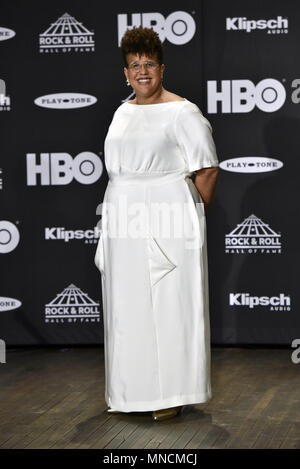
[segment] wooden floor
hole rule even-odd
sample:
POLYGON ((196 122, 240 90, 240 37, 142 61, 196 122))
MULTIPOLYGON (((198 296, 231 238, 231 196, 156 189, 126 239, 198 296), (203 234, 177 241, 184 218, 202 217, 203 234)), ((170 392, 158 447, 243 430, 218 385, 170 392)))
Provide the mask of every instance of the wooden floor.
POLYGON ((186 406, 180 416, 161 422, 153 421, 150 412, 125 413, 112 415, 105 412, 107 407, 104 398, 104 353, 102 347, 46 348, 30 348, 8 349, 5 364, 0 364, 0 448, 61 448, 92 448, 103 449, 158 448, 163 449, 236 448, 300 448, 300 364, 293 364, 291 360, 291 348, 218 348, 212 348, 212 387, 213 397, 208 403, 186 406))

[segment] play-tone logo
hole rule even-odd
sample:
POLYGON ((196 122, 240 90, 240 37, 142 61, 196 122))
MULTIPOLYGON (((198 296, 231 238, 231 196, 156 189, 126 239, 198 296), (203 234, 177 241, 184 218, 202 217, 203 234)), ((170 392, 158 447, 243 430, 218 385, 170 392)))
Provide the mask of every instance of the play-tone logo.
POLYGON ((70 109, 81 108, 93 105, 97 102, 97 98, 91 95, 80 93, 73 93, 58 93, 46 95, 36 98, 34 101, 35 104, 41 107, 53 109, 70 109))
POLYGON ((49 28, 43 33, 39 35, 40 52, 43 53, 64 52, 62 53, 71 52, 86 52, 95 51, 94 33, 86 28, 83 24, 67 13, 65 13, 55 22, 51 24, 49 28))
POLYGON ((219 163, 220 168, 227 171, 241 173, 255 173, 268 172, 272 171, 277 170, 283 167, 283 162, 274 158, 254 156, 249 156, 247 157, 238 157, 225 160, 219 163))
POLYGON ((0 223, 0 254, 5 254, 10 252, 14 250, 17 246, 19 242, 20 238, 19 230, 16 226, 16 225, 9 221, 5 220, 1 220, 0 223))
POLYGON ((273 34, 288 33, 288 19, 278 15, 276 19, 268 19, 250 20, 245 17, 240 17, 226 18, 226 31, 244 31, 247 33, 258 30, 263 30, 267 32, 267 34, 273 34))
POLYGON ((170 43, 177 45, 182 45, 191 41, 195 34, 196 28, 196 24, 192 15, 184 11, 174 11, 165 18, 160 12, 139 13, 127 14, 118 14, 118 46, 120 47, 122 37, 127 29, 133 29, 134 26, 137 27, 141 26, 153 29, 159 36, 160 41, 164 42, 166 38, 170 43))
POLYGON ((18 300, 13 298, 7 297, 1 297, 0 295, 0 312, 8 311, 13 310, 18 308, 22 305, 21 301, 18 300))
POLYGON ((291 311, 291 300, 290 295, 285 295, 284 293, 280 293, 279 296, 271 296, 273 297, 265 296, 252 296, 248 293, 229 293, 229 306, 247 306, 250 310, 257 306, 270 306, 270 311, 291 311))
POLYGON ((40 186, 58 185, 66 185, 71 183, 73 179, 82 184, 93 184, 100 178, 103 172, 103 164, 99 156, 91 152, 82 152, 73 158, 68 153, 40 153, 40 162, 37 162, 37 154, 33 153, 28 153, 26 156, 27 172, 27 185, 32 186, 38 186, 38 179, 37 177, 39 174, 40 186))
POLYGON ((48 323, 66 322, 71 323, 96 322, 100 322, 100 316, 99 303, 93 301, 88 295, 73 284, 71 284, 60 293, 49 303, 45 305, 45 322, 48 323))
POLYGON ((12 38, 16 35, 15 31, 12 30, 8 28, 2 27, 0 27, 0 41, 2 41, 7 40, 12 38))
POLYGON ((281 253, 281 234, 276 232, 260 219, 253 214, 252 214, 235 227, 230 233, 225 235, 225 253, 234 254, 253 254, 257 253, 264 254, 276 254, 281 253))
POLYGON ((214 80, 207 80, 207 93, 208 113, 218 113, 217 105, 219 101, 221 113, 249 113, 256 107, 262 111, 271 113, 279 110, 285 102, 286 98, 286 90, 280 81, 270 78, 262 80, 255 85, 252 81, 247 79, 239 80, 221 80, 220 85, 214 80))

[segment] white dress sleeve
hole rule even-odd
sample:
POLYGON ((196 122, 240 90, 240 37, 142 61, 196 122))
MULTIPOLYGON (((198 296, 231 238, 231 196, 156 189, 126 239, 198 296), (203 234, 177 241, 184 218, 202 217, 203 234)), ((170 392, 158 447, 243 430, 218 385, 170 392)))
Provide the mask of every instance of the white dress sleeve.
POLYGON ((203 115, 197 105, 189 101, 187 104, 180 108, 175 120, 175 134, 177 139, 177 143, 187 164, 188 171, 193 172, 208 167, 214 167, 219 166, 219 163, 216 151, 216 147, 212 135, 212 128, 210 123, 203 115))

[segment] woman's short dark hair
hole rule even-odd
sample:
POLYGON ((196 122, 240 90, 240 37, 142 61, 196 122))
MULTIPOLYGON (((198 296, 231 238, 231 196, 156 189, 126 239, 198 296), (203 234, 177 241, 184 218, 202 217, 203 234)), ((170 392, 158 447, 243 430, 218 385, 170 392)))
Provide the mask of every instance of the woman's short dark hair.
POLYGON ((144 28, 141 26, 138 27, 134 26, 133 29, 127 29, 122 38, 121 43, 121 50, 124 62, 126 68, 128 67, 127 56, 130 53, 142 55, 144 54, 150 56, 156 56, 160 66, 163 62, 163 49, 162 44, 157 33, 151 28, 144 28))

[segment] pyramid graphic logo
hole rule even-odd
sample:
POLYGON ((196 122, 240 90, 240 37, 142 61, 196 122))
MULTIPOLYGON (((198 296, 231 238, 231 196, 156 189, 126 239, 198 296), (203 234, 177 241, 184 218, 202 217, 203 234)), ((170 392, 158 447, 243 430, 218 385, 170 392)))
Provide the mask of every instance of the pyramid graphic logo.
POLYGON ((65 13, 43 33, 39 35, 40 53, 81 52, 95 52, 94 32, 90 31, 72 16, 67 13, 65 13))
POLYGON ((272 254, 281 253, 281 234, 276 232, 260 219, 253 214, 251 214, 231 232, 225 236, 225 253, 244 254, 260 253, 263 254, 272 254))
POLYGON ((45 323, 62 322, 81 322, 99 322, 100 320, 99 303, 94 302, 89 296, 73 284, 71 284, 60 293, 56 295, 55 299, 45 305, 45 323))

